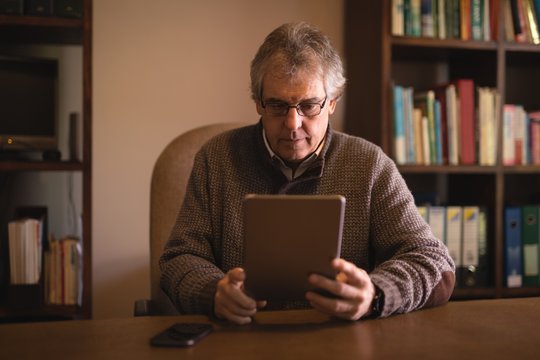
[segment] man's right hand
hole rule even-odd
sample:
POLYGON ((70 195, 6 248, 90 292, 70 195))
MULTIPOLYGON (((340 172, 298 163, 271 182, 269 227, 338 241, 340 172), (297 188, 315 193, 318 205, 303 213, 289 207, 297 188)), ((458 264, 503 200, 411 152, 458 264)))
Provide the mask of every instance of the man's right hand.
POLYGON ((219 318, 225 319, 233 323, 241 325, 250 323, 257 310, 265 306, 267 301, 256 301, 244 293, 244 281, 246 276, 243 268, 234 268, 227 273, 224 278, 219 281, 214 299, 214 313, 219 318))

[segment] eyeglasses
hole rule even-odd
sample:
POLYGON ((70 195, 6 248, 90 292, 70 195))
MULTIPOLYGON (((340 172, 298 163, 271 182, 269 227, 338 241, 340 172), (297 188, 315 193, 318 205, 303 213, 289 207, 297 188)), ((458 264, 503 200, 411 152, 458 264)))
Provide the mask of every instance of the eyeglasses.
POLYGON ((326 96, 322 102, 323 103, 311 102, 302 102, 296 105, 289 105, 288 103, 279 101, 265 103, 261 99, 261 105, 264 110, 271 116, 279 117, 282 116, 286 116, 291 108, 295 108, 299 116, 311 117, 319 115, 324 107, 327 99, 326 96))

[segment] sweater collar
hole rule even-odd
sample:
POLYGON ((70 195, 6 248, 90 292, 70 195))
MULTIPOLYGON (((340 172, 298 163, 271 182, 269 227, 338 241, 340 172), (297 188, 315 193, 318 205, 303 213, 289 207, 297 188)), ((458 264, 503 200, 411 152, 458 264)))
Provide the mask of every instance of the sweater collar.
MULTIPOLYGON (((326 156, 332 140, 333 131, 329 123, 323 143, 316 152, 316 156, 309 164, 309 165, 301 175, 292 180, 288 179, 288 184, 280 192, 285 193, 287 189, 298 183, 319 178, 322 176, 326 156)), ((279 161, 282 161, 271 151, 269 151, 269 146, 267 145, 263 129, 262 120, 260 119, 256 126, 256 136, 259 152, 265 160, 266 163, 268 163, 276 170, 284 176, 285 176, 280 168, 279 161)))

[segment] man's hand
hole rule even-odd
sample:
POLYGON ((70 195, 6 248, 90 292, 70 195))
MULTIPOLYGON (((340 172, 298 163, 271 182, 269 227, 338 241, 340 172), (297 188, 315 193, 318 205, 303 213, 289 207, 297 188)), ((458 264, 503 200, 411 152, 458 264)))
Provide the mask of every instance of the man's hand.
POLYGON ((265 301, 256 301, 245 294, 244 290, 245 271, 241 268, 234 268, 227 273, 224 278, 219 281, 214 299, 214 314, 218 317, 240 325, 250 323, 257 310, 267 305, 265 301))
POLYGON ((357 267, 353 264, 342 259, 335 259, 331 262, 333 267, 338 273, 335 279, 330 279, 320 275, 312 274, 309 277, 309 283, 336 296, 339 298, 330 298, 311 291, 306 293, 306 298, 316 310, 331 315, 350 320, 359 320, 362 316, 370 314, 371 308, 371 304, 376 293, 375 288, 367 272, 357 267))

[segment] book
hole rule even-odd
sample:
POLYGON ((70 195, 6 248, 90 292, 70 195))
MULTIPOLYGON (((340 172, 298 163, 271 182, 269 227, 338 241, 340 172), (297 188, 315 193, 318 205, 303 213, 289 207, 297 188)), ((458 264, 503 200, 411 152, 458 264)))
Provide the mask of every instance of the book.
POLYGON ((403 88, 396 84, 393 88, 394 116, 394 157, 397 164, 406 164, 406 148, 405 135, 406 133, 404 121, 403 98, 403 88))
POLYGON ((534 8, 533 0, 522 0, 523 6, 524 15, 526 19, 526 23, 528 27, 528 31, 530 42, 534 44, 540 44, 540 37, 538 29, 538 25, 536 16, 534 8))
POLYGON ((479 135, 478 144, 478 161, 480 165, 491 166, 495 165, 496 163, 498 127, 498 118, 496 115, 498 112, 496 107, 498 102, 496 89, 494 89, 487 87, 478 87, 478 131, 479 135))
POLYGON ((439 100, 434 99, 434 115, 435 141, 434 139, 435 145, 435 164, 443 164, 443 150, 442 148, 443 144, 442 135, 443 129, 442 131, 441 114, 441 105, 439 100))
POLYGON ((478 264, 476 275, 476 287, 485 287, 489 286, 489 277, 490 273, 489 269, 488 238, 488 222, 487 211, 485 207, 480 207, 478 215, 478 264))
POLYGON ((515 41, 515 31, 514 18, 512 10, 511 0, 508 0, 503 2, 503 7, 504 29, 505 39, 507 42, 511 42, 515 41))
POLYGON ((480 210, 478 206, 465 206, 463 209, 463 224, 462 247, 462 265, 463 269, 461 282, 464 287, 477 287, 477 277, 479 265, 479 214, 480 210))
POLYGON ((539 207, 535 205, 522 206, 522 231, 523 253, 523 286, 540 286, 539 263, 539 254, 540 230, 538 222, 539 211, 539 207))
POLYGON ((431 163, 430 137, 429 134, 430 134, 429 123, 428 117, 422 115, 421 119, 422 123, 422 138, 423 156, 422 156, 424 161, 423 164, 426 165, 430 165, 431 163))
POLYGON ((421 0, 410 0, 410 15, 411 27, 410 25, 411 31, 410 36, 420 37, 422 35, 421 20, 421 0))
POLYGON ((9 250, 10 274, 10 284, 15 285, 32 284, 36 284, 40 281, 42 260, 42 245, 43 223, 42 219, 26 218, 22 218, 8 222, 8 228, 9 250))
POLYGON ((516 152, 514 130, 514 117, 515 109, 514 105, 510 104, 505 104, 503 107, 503 138, 502 161, 503 165, 509 166, 511 165, 515 165, 516 161, 516 152))
POLYGON ((456 88, 454 84, 449 84, 446 88, 447 117, 448 159, 448 164, 453 165, 459 165, 459 150, 460 146, 459 135, 460 131, 459 126, 459 112, 457 99, 457 95, 456 88))
POLYGON ((45 298, 48 304, 55 305, 80 305, 82 300, 82 253, 80 241, 76 237, 68 236, 58 240, 51 236, 49 242, 49 249, 46 254, 45 261, 48 269, 45 271, 46 277, 46 291, 45 298))
POLYGON ((493 12, 493 8, 491 4, 494 0, 483 0, 483 36, 484 34, 483 41, 489 41, 493 39, 497 39, 497 32, 493 32, 496 27, 496 22, 497 18, 496 17, 499 9, 495 9, 493 12))
POLYGON ((515 11, 513 6, 512 10, 517 12, 517 23, 519 27, 519 31, 516 31, 516 42, 525 43, 530 42, 530 34, 528 28, 526 15, 523 2, 525 0, 512 0, 513 2, 515 1, 515 11))
POLYGON ((484 13, 483 4, 483 0, 471 0, 471 39, 479 41, 484 39, 483 32, 483 17, 484 13))
POLYGON ((460 35, 462 40, 471 40, 471 0, 460 0, 460 35))
POLYGON ((461 287, 462 259, 461 249, 462 247, 462 206, 448 206, 446 209, 446 243, 449 253, 455 264, 456 268, 456 287, 461 287))
POLYGON ((527 125, 528 119, 525 111, 522 105, 514 105, 514 109, 512 121, 513 129, 513 136, 514 150, 515 158, 514 165, 524 165, 528 164, 528 139, 529 141, 528 131, 529 129, 527 125))
POLYGON ((403 103, 403 116, 405 136, 406 163, 411 164, 415 164, 415 134, 414 130, 413 117, 413 87, 404 87, 402 91, 403 103))
POLYGON ((446 25, 446 17, 445 4, 445 0, 436 0, 436 18, 437 32, 438 38, 442 39, 446 39, 447 38, 446 25))
POLYGON ((404 35, 404 0, 392 0, 392 35, 400 36, 404 35))
POLYGON ((506 285, 508 288, 521 287, 523 282, 522 265, 521 227, 522 217, 520 207, 506 207, 504 211, 505 215, 505 249, 504 253, 505 257, 505 271, 506 285))
POLYGON ((464 165, 474 165, 476 162, 475 135, 475 116, 474 93, 474 81, 471 79, 459 79, 452 82, 455 85, 457 93, 459 114, 459 119, 460 155, 460 163, 464 165))
POLYGON ((449 130, 450 124, 448 123, 449 115, 451 111, 448 107, 448 90, 449 86, 439 86, 435 88, 435 98, 439 104, 439 109, 438 113, 439 117, 439 139, 438 137, 439 145, 438 143, 440 154, 440 164, 449 164, 449 147, 450 149, 449 139, 451 135, 449 130))
POLYGON ((445 221, 446 211, 445 207, 441 206, 428 206, 428 223, 431 229, 434 236, 439 239, 444 243, 446 243, 445 230, 445 221))
POLYGON ((424 164, 423 138, 422 121, 422 114, 420 109, 415 108, 413 111, 413 124, 414 132, 415 154, 415 164, 424 164))
POLYGON ((540 165, 540 111, 537 111, 528 113, 529 123, 530 148, 530 152, 531 156, 530 155, 531 164, 536 165, 540 165))
MULTIPOLYGON (((427 135, 429 151, 429 164, 437 164, 436 134, 435 113, 435 92, 431 90, 424 91, 418 92, 414 94, 414 106, 422 111, 422 115, 427 118, 427 135)), ((426 137, 426 134, 423 135, 426 137)))
POLYGON ((421 32, 423 37, 435 37, 434 14, 433 12, 434 8, 434 0, 421 0, 421 32))

